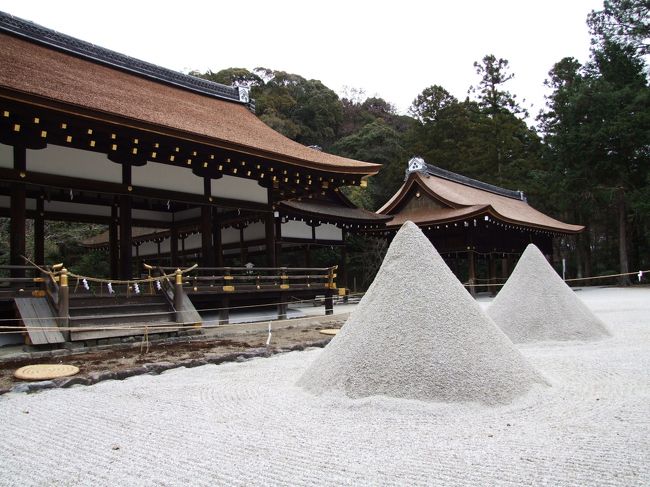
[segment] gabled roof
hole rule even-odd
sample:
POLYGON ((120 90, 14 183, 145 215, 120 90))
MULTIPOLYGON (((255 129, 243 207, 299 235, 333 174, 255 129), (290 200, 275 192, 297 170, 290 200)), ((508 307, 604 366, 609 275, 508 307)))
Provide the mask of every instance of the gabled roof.
POLYGON ((427 164, 424 169, 410 172, 405 183, 397 192, 378 212, 379 214, 392 215, 394 219, 387 223, 387 227, 397 227, 407 220, 411 220, 420 225, 443 223, 482 215, 486 215, 510 224, 562 233, 577 233, 583 230, 584 226, 568 224, 555 219, 531 207, 525 200, 522 193, 508 190, 477 181, 427 164), (442 208, 404 208, 410 197, 417 190, 439 203, 442 208))
POLYGON ((333 155, 306 147, 281 135, 258 119, 239 98, 239 90, 164 69, 93 45, 0 12, 0 97, 84 117, 161 134, 297 166, 336 173, 369 175, 377 173, 381 166, 333 155))

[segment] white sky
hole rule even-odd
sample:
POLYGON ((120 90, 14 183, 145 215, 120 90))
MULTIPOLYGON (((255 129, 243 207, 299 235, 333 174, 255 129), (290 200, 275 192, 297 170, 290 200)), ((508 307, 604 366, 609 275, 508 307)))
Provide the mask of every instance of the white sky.
POLYGON ((507 59, 515 76, 507 88, 536 113, 544 106, 544 79, 554 63, 566 56, 573 56, 584 62, 588 59, 589 37, 585 20, 590 10, 602 8, 602 0, 446 0, 356 1, 328 0, 168 1, 121 0, 101 1, 69 1, 0 0, 0 10, 104 47, 169 68, 182 71, 261 66, 295 73, 309 79, 318 79, 340 94, 344 86, 363 89, 367 96, 378 95, 395 105, 404 114, 414 98, 427 86, 438 83, 463 100, 469 87, 479 81, 472 64, 488 53, 507 59))

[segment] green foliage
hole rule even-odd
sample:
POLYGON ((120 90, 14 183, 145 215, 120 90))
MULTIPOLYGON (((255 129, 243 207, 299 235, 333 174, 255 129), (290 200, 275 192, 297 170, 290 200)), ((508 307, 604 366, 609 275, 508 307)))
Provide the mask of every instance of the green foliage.
POLYGON ((381 118, 378 118, 364 126, 356 133, 339 140, 332 148, 333 153, 359 160, 383 164, 383 167, 379 174, 370 179, 367 190, 369 199, 353 198, 360 202, 366 204, 370 203, 370 209, 376 210, 391 197, 402 184, 405 166, 406 154, 403 148, 400 135, 381 118))
POLYGON ((635 50, 638 55, 646 55, 650 53, 650 3, 646 0, 605 0, 602 11, 592 11, 589 16, 588 22, 592 35, 592 44, 598 49, 602 49, 604 41, 608 41, 630 47, 635 50))
POLYGON ((583 67, 575 59, 565 58, 554 66, 547 84, 554 90, 548 101, 548 110, 539 117, 545 136, 547 160, 558 183, 552 188, 554 198, 563 209, 573 214, 578 222, 588 225, 592 234, 597 236, 590 245, 583 247, 586 253, 594 252, 605 257, 609 267, 614 267, 617 253, 612 250, 612 241, 618 244, 618 269, 624 273, 628 268, 628 250, 633 249, 637 259, 642 259, 645 254, 638 246, 647 240, 646 225, 639 225, 640 220, 647 222, 648 168, 650 161, 650 91, 644 72, 645 66, 634 47, 605 40, 593 53, 591 61, 583 67), (632 245, 628 240, 632 236, 632 245))

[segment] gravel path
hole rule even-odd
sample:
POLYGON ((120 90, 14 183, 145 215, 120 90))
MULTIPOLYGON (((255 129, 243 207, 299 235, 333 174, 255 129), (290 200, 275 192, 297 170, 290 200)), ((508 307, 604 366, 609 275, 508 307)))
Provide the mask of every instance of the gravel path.
POLYGON ((644 486, 650 484, 650 289, 593 289, 576 293, 613 332, 613 337, 590 343, 567 342, 517 347, 553 386, 537 388, 506 406, 493 407, 470 403, 454 404, 374 397, 355 400, 333 395, 317 397, 293 385, 321 350, 299 352, 246 362, 173 370, 158 376, 138 376, 122 381, 109 381, 92 386, 50 390, 31 395, 10 394, 0 397, 1 485, 23 486, 48 485, 129 486, 298 485, 554 485, 644 486))

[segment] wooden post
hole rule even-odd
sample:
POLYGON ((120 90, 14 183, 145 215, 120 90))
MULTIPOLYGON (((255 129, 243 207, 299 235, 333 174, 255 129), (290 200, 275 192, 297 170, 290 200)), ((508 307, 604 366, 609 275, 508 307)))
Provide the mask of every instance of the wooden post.
POLYGON ((44 202, 43 195, 39 195, 36 201, 36 215, 34 219, 34 260, 38 265, 43 265, 45 260, 45 252, 44 245, 45 235, 44 202))
POLYGON ((472 296, 476 297, 476 290, 475 286, 476 280, 475 257, 473 250, 468 250, 467 254, 468 262, 468 273, 469 291, 472 296))
POLYGON ((175 270, 174 300, 175 316, 175 320, 177 323, 181 323, 184 321, 183 316, 183 276, 180 269, 175 270))
POLYGON ((338 288, 339 287, 348 288, 347 281, 347 250, 345 244, 345 238, 343 241, 343 245, 341 248, 340 262, 338 270, 338 274, 339 276, 337 280, 339 284, 338 288))
POLYGON ((212 223, 211 219, 212 213, 212 208, 208 206, 201 206, 201 228, 202 262, 203 266, 208 267, 214 267, 214 252, 212 240, 213 234, 212 223))
MULTIPOLYGON (((59 279, 58 303, 58 326, 68 328, 70 323, 69 320, 69 293, 67 268, 62 268, 59 279)), ((69 340, 70 330, 64 330, 63 334, 66 340, 69 340)))
MULTIPOLYGON (((26 191, 25 184, 21 183, 15 183, 11 185, 10 208, 10 265, 19 266, 26 265, 22 257, 26 255, 26 191)), ((13 146, 14 169, 21 175, 26 175, 26 147, 13 146)), ((24 269, 10 269, 10 277, 25 277, 25 273, 24 269)))
POLYGON ((335 286, 334 279, 334 273, 337 268, 336 266, 329 269, 329 274, 327 288, 325 294, 325 315, 333 315, 333 290, 335 286))
POLYGON ((175 267, 179 267, 178 242, 178 230, 175 225, 170 228, 170 260, 171 266, 175 267))
POLYGON ((277 218, 275 222, 275 250, 274 248, 275 254, 275 266, 282 266, 282 259, 281 254, 282 256, 281 232, 281 219, 277 218))
POLYGON ((229 324, 229 313, 230 299, 226 297, 221 299, 219 313, 219 325, 225 324, 229 324))
MULTIPOLYGON (((121 279, 131 279, 133 263, 132 254, 132 200, 130 194, 120 195, 120 227, 119 231, 120 241, 120 275, 121 279)), ((127 163, 122 163, 122 176, 123 184, 128 192, 131 186, 131 166, 127 163)))
POLYGON ((240 252, 240 262, 241 266, 245 266, 247 258, 245 246, 244 235, 244 225, 242 224, 239 229, 240 252))
POLYGON ((218 220, 216 211, 213 212, 212 229, 213 238, 214 260, 214 265, 217 267, 223 267, 224 264, 223 255, 221 228, 220 224, 218 220))
POLYGON ((496 272, 496 259, 493 253, 490 253, 489 258, 489 281, 490 285, 489 288, 491 296, 495 296, 498 290, 496 272))
POLYGON ((287 314, 288 304, 285 302, 287 298, 284 295, 284 293, 281 293, 279 299, 277 308, 278 318, 280 320, 286 320, 287 318, 287 314))
POLYGON ((272 188, 267 188, 267 194, 268 212, 266 213, 265 220, 266 258, 268 267, 276 267, 277 265, 275 242, 276 238, 275 231, 275 212, 273 204, 272 188))
POLYGON ((119 235, 118 228, 119 222, 118 207, 118 203, 116 201, 111 207, 111 219, 109 225, 109 249, 110 271, 110 275, 112 279, 117 279, 119 276, 119 235))

